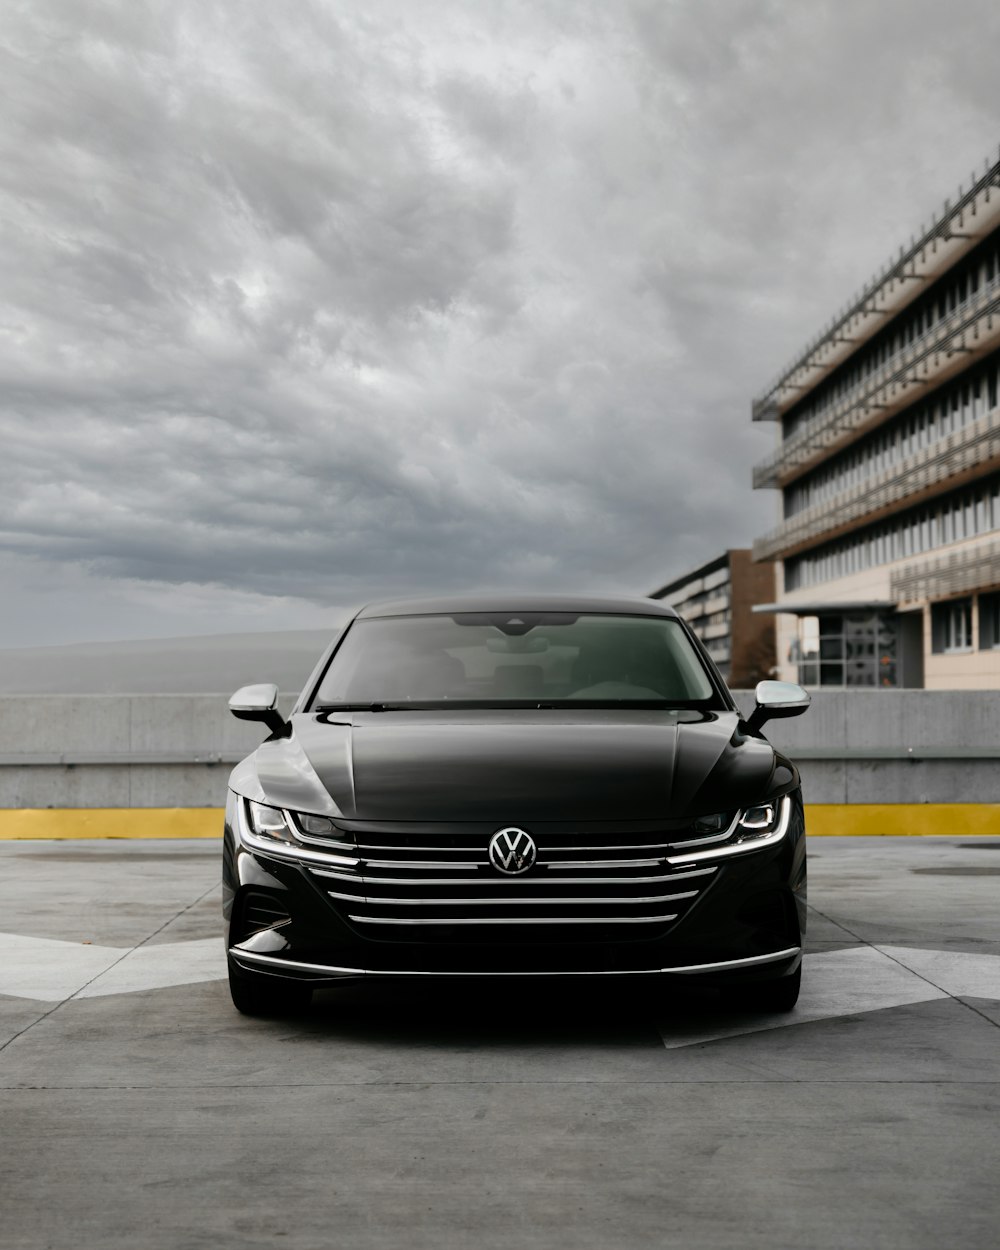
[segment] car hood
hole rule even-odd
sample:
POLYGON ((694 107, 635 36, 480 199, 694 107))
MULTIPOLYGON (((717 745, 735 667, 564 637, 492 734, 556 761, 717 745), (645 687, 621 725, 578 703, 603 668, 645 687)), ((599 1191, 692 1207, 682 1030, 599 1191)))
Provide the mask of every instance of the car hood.
POLYGON ((289 736, 267 740, 232 773, 231 788, 251 798, 279 806, 354 819, 388 821, 455 821, 632 820, 676 818, 750 805, 798 785, 796 769, 761 737, 748 735, 736 713, 602 711, 560 712, 540 710, 493 712, 416 712, 294 715, 289 736))

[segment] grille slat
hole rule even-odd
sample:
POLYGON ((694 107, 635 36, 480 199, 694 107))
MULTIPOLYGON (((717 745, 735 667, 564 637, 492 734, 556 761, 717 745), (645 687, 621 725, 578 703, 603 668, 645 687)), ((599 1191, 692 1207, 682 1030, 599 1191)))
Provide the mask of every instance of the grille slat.
MULTIPOLYGON (((489 876, 483 871, 477 876, 438 878, 412 876, 404 877, 384 877, 371 874, 345 873, 309 866, 313 875, 359 884, 378 885, 448 886, 473 884, 504 889, 552 885, 552 880, 541 876, 533 876, 519 879, 489 876)), ((682 873, 669 873, 638 876, 560 877, 560 883, 569 882, 574 885, 587 884, 593 885, 669 883, 690 876, 711 875, 717 870, 713 867, 682 873)))
POLYGON ((677 914, 632 917, 610 916, 593 917, 552 916, 524 917, 481 918, 472 917, 440 919, 423 917, 417 918, 404 918, 369 915, 350 915, 350 919, 355 922, 383 925, 439 925, 443 927, 458 925, 577 925, 664 924, 677 919, 677 914))
POLYGON ((486 898, 398 898, 379 896, 370 900, 364 895, 331 892, 330 897, 357 902, 362 901, 366 902, 373 901, 381 905, 435 907, 472 906, 489 906, 493 907, 555 905, 594 906, 632 904, 650 904, 682 900, 696 896, 699 891, 693 891, 655 896, 623 897, 523 897, 504 899, 486 898))
POLYGON ((597 859, 554 862, 546 866, 551 871, 590 870, 596 868, 642 868, 659 866, 663 861, 661 856, 656 858, 623 860, 619 859, 597 859))
POLYGON ((356 925, 386 927, 421 926, 421 940, 466 941, 477 928, 485 938, 493 926, 518 926, 518 941, 529 940, 531 927, 568 926, 580 940, 597 940, 602 926, 663 926, 673 923, 692 905, 717 872, 717 867, 672 868, 665 857, 685 840, 663 825, 621 830, 605 825, 585 831, 568 826, 552 830, 537 826, 529 829, 538 849, 536 864, 524 874, 503 875, 489 862, 488 847, 495 828, 365 827, 357 821, 350 827, 359 860, 358 870, 309 865, 310 872, 356 925))
POLYGON ((444 870, 479 869, 482 865, 477 861, 439 861, 397 860, 365 859, 365 870, 384 868, 423 870, 444 870))

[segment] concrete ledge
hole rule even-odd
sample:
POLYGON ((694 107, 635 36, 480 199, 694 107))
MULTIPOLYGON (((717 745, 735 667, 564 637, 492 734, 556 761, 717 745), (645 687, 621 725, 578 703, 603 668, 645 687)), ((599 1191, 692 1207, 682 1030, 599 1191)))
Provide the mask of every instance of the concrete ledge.
MULTIPOLYGON (((102 839, 220 838, 223 830, 223 807, 159 808, 105 808, 0 809, 0 840, 57 839, 102 839)), ((1000 803, 902 803, 894 804, 805 804, 808 833, 811 837, 834 836, 1000 836, 1000 803)))
MULTIPOLYGON (((223 800, 228 767, 252 751, 266 734, 260 725, 235 720, 228 714, 225 695, 179 695, 9 696, 0 705, 0 810, 109 810, 213 809, 223 800)), ((1000 698, 992 691, 911 691, 823 690, 814 692, 812 709, 804 717, 767 723, 767 738, 800 765, 804 793, 813 805, 992 804, 998 799, 997 766, 1000 755, 1000 698)), ((754 692, 738 691, 734 695, 746 714, 754 706, 754 692)), ((281 706, 287 712, 292 700, 285 696, 281 706)))

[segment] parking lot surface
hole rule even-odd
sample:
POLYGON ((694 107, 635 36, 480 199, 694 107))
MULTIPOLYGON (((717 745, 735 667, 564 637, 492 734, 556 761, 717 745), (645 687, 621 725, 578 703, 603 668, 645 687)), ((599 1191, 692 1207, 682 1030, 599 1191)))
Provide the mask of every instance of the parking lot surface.
POLYGON ((741 1015, 714 993, 647 984, 628 989, 580 984, 555 992, 513 982, 476 991, 383 983, 319 994, 308 1014, 280 1021, 243 1018, 232 1009, 224 979, 216 845, 205 842, 25 842, 0 844, 0 1077, 5 1160, 0 1175, 0 1246, 14 1248, 359 1247, 769 1247, 996 1247, 1000 1242, 997 1166, 1000 1150, 1000 838, 822 838, 810 844, 810 930, 801 1003, 790 1016, 741 1015))

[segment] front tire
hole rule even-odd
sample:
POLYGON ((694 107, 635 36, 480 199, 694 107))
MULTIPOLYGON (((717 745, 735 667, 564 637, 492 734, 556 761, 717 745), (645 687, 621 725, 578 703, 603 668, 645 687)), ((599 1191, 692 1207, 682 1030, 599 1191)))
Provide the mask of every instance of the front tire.
POLYGON ((771 1013, 783 1013, 791 1011, 795 1006, 799 997, 801 984, 801 964, 792 974, 779 978, 747 984, 738 990, 735 997, 736 1004, 741 1010, 771 1013))
POLYGON ((307 984, 283 979, 265 974, 257 974, 237 971, 230 962, 229 971, 229 985, 233 1006, 242 1014, 253 1017, 277 1017, 294 1014, 306 1010, 312 1001, 312 988, 307 984))

